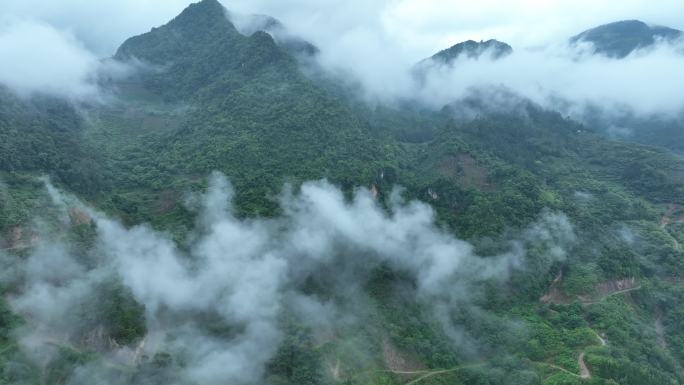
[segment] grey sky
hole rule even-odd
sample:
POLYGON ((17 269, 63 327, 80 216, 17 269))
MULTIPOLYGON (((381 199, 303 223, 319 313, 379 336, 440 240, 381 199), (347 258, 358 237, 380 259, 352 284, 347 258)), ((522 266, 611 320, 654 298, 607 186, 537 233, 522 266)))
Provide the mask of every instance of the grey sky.
MULTIPOLYGON (((618 4, 613 0, 314 0, 220 0, 232 11, 248 14, 253 13, 267 14, 278 18, 294 33, 312 42, 322 49, 318 62, 330 71, 359 81, 370 98, 384 100, 417 95, 422 99, 438 106, 464 95, 471 87, 483 85, 504 85, 541 103, 553 96, 585 103, 597 102, 617 106, 627 106, 646 113, 682 111, 684 103, 679 91, 684 85, 684 56, 666 49, 649 56, 622 61, 610 61, 589 57, 580 63, 562 45, 570 37, 588 28, 617 20, 634 19, 684 30, 684 3, 680 0, 623 0, 618 4), (463 40, 496 38, 510 43, 517 52, 513 57, 499 63, 466 63, 455 71, 433 75, 432 86, 418 91, 408 71, 418 61, 463 40)), ((190 0, 1 0, 0 5, 0 54, 5 60, 0 65, 0 82, 24 93, 40 91, 54 92, 71 97, 91 97, 94 92, 91 81, 97 71, 96 58, 111 56, 126 38, 143 33, 170 20, 189 4, 190 0)))
POLYGON ((464 40, 496 38, 517 46, 526 46, 553 43, 595 26, 622 19, 639 19, 649 23, 668 25, 674 28, 684 29, 684 3, 680 0, 661 0, 657 1, 629 0, 617 2, 613 0, 379 0, 372 1, 359 0, 234 0, 226 3, 245 12, 269 14, 280 19, 296 32, 314 41, 327 43, 342 40, 349 34, 367 34, 399 46, 414 60, 464 40))
MULTIPOLYGON (((343 42, 348 34, 372 36, 380 42, 395 45, 414 60, 462 40, 496 38, 518 45, 536 45, 564 38, 596 25, 616 20, 637 18, 647 22, 684 29, 684 3, 680 0, 625 0, 618 3, 612 0, 480 0, 475 2, 466 0, 221 0, 228 8, 244 12, 270 14, 282 20, 293 30, 318 43, 334 44, 337 39, 343 42)), ((5 18, 10 15, 50 24, 55 28, 73 33, 79 41, 100 57, 111 55, 118 45, 128 37, 148 31, 152 27, 165 23, 192 1, 185 0, 4 0, 0 4, 0 15, 5 18)))

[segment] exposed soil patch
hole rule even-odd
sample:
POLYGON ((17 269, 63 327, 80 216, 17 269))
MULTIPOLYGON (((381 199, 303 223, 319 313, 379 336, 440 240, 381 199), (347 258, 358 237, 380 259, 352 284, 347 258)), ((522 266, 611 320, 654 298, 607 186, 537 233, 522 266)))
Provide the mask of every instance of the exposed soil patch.
POLYGON ((337 359, 334 363, 330 363, 328 366, 329 371, 332 377, 335 381, 340 381, 342 380, 341 371, 341 364, 339 359, 337 359))
POLYGON ((667 349, 668 347, 665 337, 665 329, 662 321, 662 317, 661 315, 657 315, 654 323, 654 327, 656 334, 656 340, 659 346, 664 349, 667 349))
POLYGON ((4 243, 0 244, 0 250, 11 251, 19 251, 23 250, 28 249, 34 246, 39 242, 40 238, 38 234, 32 231, 28 230, 21 226, 17 226, 11 229, 4 243))
POLYGON ((627 290, 633 289, 639 286, 637 279, 635 277, 598 284, 595 289, 596 294, 600 297, 605 297, 609 295, 613 294, 627 290))
POLYGON ((437 164, 437 168, 440 173, 446 176, 457 180, 462 185, 466 187, 474 187, 483 190, 493 190, 494 186, 488 180, 489 173, 487 169, 478 163, 476 159, 468 154, 462 153, 455 156, 450 156, 443 159, 437 164))
POLYGON ((165 214, 172 210, 177 206, 178 202, 178 195, 175 191, 171 190, 164 190, 159 196, 155 204, 155 211, 160 214, 165 214))
POLYGON ((668 204, 665 212, 661 218, 660 223, 661 227, 665 227, 673 223, 680 223, 684 222, 684 209, 681 205, 672 203, 668 204))
POLYGON ((69 216, 72 224, 76 226, 81 225, 90 225, 92 222, 92 218, 84 211, 78 208, 71 208, 69 211, 69 216))
POLYGON ((561 289, 562 279, 562 273, 560 273, 554 280, 546 294, 541 297, 540 301, 545 303, 562 304, 569 304, 577 300, 586 305, 593 304, 601 301, 612 296, 628 293, 632 291, 639 290, 641 287, 638 281, 634 277, 625 279, 606 282, 596 285, 592 295, 585 295, 574 297, 567 296, 561 289))
POLYGON ((385 365, 391 372, 399 374, 409 374, 409 372, 423 371, 427 368, 416 359, 409 357, 409 355, 402 352, 389 340, 385 339, 382 344, 383 358, 385 365))
POLYGON ((547 293, 540 298, 540 301, 545 303, 562 304, 568 304, 573 302, 573 298, 565 295, 561 289, 561 285, 563 277, 563 272, 561 271, 555 278, 552 283, 547 293))

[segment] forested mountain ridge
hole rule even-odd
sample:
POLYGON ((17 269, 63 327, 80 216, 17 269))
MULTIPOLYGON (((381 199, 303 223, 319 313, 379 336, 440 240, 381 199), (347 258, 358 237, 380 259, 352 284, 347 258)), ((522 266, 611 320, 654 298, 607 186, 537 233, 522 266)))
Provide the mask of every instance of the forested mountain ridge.
MULTIPOLYGON (((674 50, 673 55, 681 55, 676 45, 684 36, 683 31, 663 26, 651 25, 638 20, 625 20, 602 25, 583 32, 570 39, 570 45, 576 45, 583 42, 591 44, 594 54, 618 60, 639 56, 638 52, 647 53, 655 49, 674 50)), ((684 118, 680 112, 668 113, 637 114, 627 109, 619 108, 615 111, 610 112, 604 111, 598 106, 592 106, 586 114, 587 124, 603 131, 609 136, 619 139, 668 148, 681 154, 684 149, 684 140, 683 136, 684 118)))
MULTIPOLYGON (((684 327, 681 323, 683 250, 684 159, 661 148, 609 140, 594 129, 523 99, 510 110, 483 109, 466 119, 456 104, 435 112, 422 109, 399 111, 390 106, 364 107, 346 93, 337 93, 305 74, 293 52, 263 31, 244 36, 232 25, 218 1, 202 0, 165 25, 124 42, 113 58, 142 68, 131 77, 106 83, 115 100, 102 104, 73 106, 57 100, 17 98, 8 91, 0 105, 0 204, 2 265, 15 268, 18 260, 34 263, 15 271, 31 271, 46 253, 40 245, 53 237, 67 245, 59 254, 73 254, 98 280, 109 255, 101 234, 111 224, 66 199, 67 209, 52 201, 39 178, 47 174, 61 190, 73 193, 99 211, 121 219, 132 233, 114 233, 133 245, 151 229, 131 227, 148 222, 155 231, 171 234, 160 248, 175 244, 192 274, 201 274, 206 255, 197 250, 212 249, 224 239, 196 248, 207 220, 193 210, 192 194, 207 190, 207 179, 214 170, 224 172, 235 186, 235 216, 256 231, 239 233, 246 251, 265 232, 275 249, 300 250, 286 238, 288 222, 277 221, 306 203, 277 200, 285 182, 310 192, 304 181, 326 178, 362 213, 380 211, 377 217, 342 216, 340 222, 348 231, 338 238, 333 255, 315 255, 317 264, 309 266, 303 246, 293 270, 302 278, 282 287, 283 295, 297 293, 274 317, 283 335, 256 349, 250 346, 238 355, 224 356, 219 367, 249 366, 262 351, 275 350, 254 381, 240 378, 236 383, 303 384, 683 384, 684 327), (421 205, 397 206, 398 195, 428 203, 436 212, 437 227, 428 241, 437 249, 460 245, 457 241, 441 243, 444 236, 467 240, 485 263, 525 249, 501 277, 471 282, 463 275, 464 286, 441 281, 447 293, 419 292, 422 276, 390 259, 376 264, 374 259, 386 249, 402 254, 392 243, 403 245, 410 251, 420 243, 421 220, 415 220, 406 233, 393 233, 403 217, 422 212, 421 205), (357 245, 355 228, 372 229, 368 243, 390 234, 391 241, 369 251, 357 245), (312 306, 311 297, 327 305, 309 312, 311 319, 302 318, 297 308, 312 306), (330 307, 340 307, 334 319, 320 318, 330 307)), ((80 328, 68 337, 38 333, 37 350, 52 352, 35 361, 24 341, 17 338, 38 320, 24 315, 17 301, 31 285, 32 279, 3 279, 0 318, 0 384, 69 383, 154 384, 198 382, 191 363, 207 371, 182 344, 193 327, 201 331, 201 354, 240 346, 253 323, 220 315, 221 311, 242 313, 269 293, 263 286, 249 301, 232 303, 229 309, 218 309, 221 297, 239 289, 233 286, 213 298, 209 284, 199 289, 186 315, 144 304, 121 272, 99 282, 89 299, 73 308, 80 328), (175 322, 183 325, 160 342, 156 335, 175 322), (217 310, 203 311, 204 296, 215 302, 217 310)), ((304 211, 303 222, 313 221, 295 240, 326 252, 317 229, 328 230, 317 213, 304 211)), ((232 269, 217 271, 217 281, 255 282, 270 269, 254 271, 239 263, 232 269)), ((153 287, 166 268, 159 262, 142 286, 153 287)), ((162 255, 153 242, 143 243, 139 257, 162 255)), ((58 290, 69 283, 41 271, 58 290)), ((186 277, 177 273, 168 285, 181 287, 186 277)), ((319 207, 323 212, 334 207, 334 199, 319 207)), ((218 247, 220 258, 235 251, 218 247)), ((420 258, 411 254, 407 267, 420 258)), ((124 254, 139 252, 132 245, 124 254)))
POLYGON ((447 49, 441 51, 431 57, 432 60, 443 64, 453 64, 453 62, 461 56, 470 59, 476 59, 484 55, 489 55, 493 59, 499 59, 511 54, 513 50, 511 46, 498 40, 490 39, 490 40, 478 42, 470 40, 457 44, 447 49))
POLYGON ((651 26, 639 20, 625 20, 604 25, 585 31, 571 38, 570 41, 573 44, 580 42, 588 42, 593 44, 597 53, 619 59, 627 56, 636 50, 650 47, 659 41, 669 42, 682 37, 682 31, 662 26, 651 26))
MULTIPOLYGON (((280 47, 266 32, 258 31, 249 36, 242 36, 226 17, 224 8, 216 2, 208 0, 191 6, 169 24, 124 42, 114 59, 124 61, 132 58, 163 69, 151 69, 118 86, 124 94, 124 109, 139 109, 136 104, 160 98, 168 101, 167 113, 176 121, 173 110, 188 108, 173 130, 150 132, 147 145, 155 147, 137 167, 173 170, 174 175, 204 175, 213 170, 221 170, 229 174, 238 188, 239 197, 260 202, 259 207, 272 204, 263 200, 267 195, 277 193, 286 179, 305 180, 325 176, 349 186, 371 178, 380 157, 378 144, 361 121, 346 105, 304 76, 299 70, 297 61, 288 51, 288 47, 280 47)), ((97 118, 108 124, 109 113, 103 114, 96 110, 97 118)), ((143 116, 147 113, 144 108, 139 113, 143 116)), ((170 183, 173 178, 164 180, 164 184, 170 183)))

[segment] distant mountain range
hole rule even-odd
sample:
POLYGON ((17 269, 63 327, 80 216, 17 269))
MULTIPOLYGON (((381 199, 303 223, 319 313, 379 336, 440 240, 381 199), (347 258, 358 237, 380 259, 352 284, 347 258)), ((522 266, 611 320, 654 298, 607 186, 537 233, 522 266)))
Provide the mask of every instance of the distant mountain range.
POLYGON ((451 64, 459 58, 478 59, 483 56, 496 60, 510 55, 513 51, 511 46, 503 42, 492 39, 478 42, 470 40, 457 44, 447 49, 443 50, 432 56, 429 60, 442 64, 451 64))
POLYGON ((595 52, 613 58, 624 58, 636 50, 649 47, 660 41, 671 42, 682 37, 682 31, 662 26, 653 26, 637 20, 626 20, 612 23, 600 26, 583 32, 571 38, 569 43, 574 44, 585 42, 592 43, 595 48, 595 52))
MULTIPOLYGON (((345 82, 319 78, 302 69, 301 55, 315 55, 318 48, 292 35, 270 16, 231 16, 217 0, 201 0, 164 25, 124 41, 112 60, 142 63, 134 77, 109 79, 101 85, 112 97, 108 102, 77 105, 48 96, 23 99, 0 87, 0 301, 0 384, 225 384, 245 385, 486 384, 493 385, 684 384, 684 306, 684 157, 663 148, 676 141, 670 125, 655 139, 615 141, 600 129, 602 114, 584 125, 506 89, 488 89, 441 108, 424 107, 417 97, 398 105, 365 103, 345 82), (228 176, 234 188, 234 218, 218 222, 229 243, 200 241, 205 232, 215 232, 197 214, 196 192, 206 191, 206 177, 216 170, 228 176), (99 225, 65 201, 50 203, 41 176, 48 175, 57 187, 86 201, 89 206, 132 227, 116 251, 106 252, 99 225), (306 181, 325 179, 340 188, 339 197, 312 196, 343 230, 337 230, 302 203, 286 203, 306 181), (293 279, 266 285, 284 295, 273 303, 262 301, 261 276, 285 262, 270 244, 281 245, 297 259, 281 273, 293 279), (236 302, 230 289, 215 293, 196 276, 223 282, 242 276, 237 282, 251 288, 236 302), (263 312, 283 338, 265 333, 258 344, 248 343, 262 323, 242 314, 263 312), (124 278, 125 262, 140 265, 128 253, 146 258, 135 284, 124 278), (254 371, 242 382, 216 375, 221 366, 241 369, 254 371), (214 249, 224 268, 209 272, 203 250, 214 249), (406 263, 378 262, 377 253, 405 254, 406 263), (291 212, 300 212, 304 227, 290 239, 291 212), (190 288, 197 298, 152 300, 190 288), (43 309, 64 309, 65 320, 42 316, 43 309), (41 312, 28 312, 20 298, 35 298, 41 312), (34 254, 58 256, 43 268, 34 254), (459 275, 442 276, 442 266, 458 266, 459 275), (472 266, 460 254, 484 255, 472 266), (431 237, 417 236, 435 219, 431 237), (440 263, 422 263, 424 254, 441 258, 440 263), (404 206, 400 197, 423 202, 404 206), (436 277, 424 292, 420 282, 436 277), (52 275, 65 259, 64 274, 52 275), (244 239, 244 252, 231 247, 244 239), (252 263, 263 267, 242 273, 252 263), (111 281, 100 278, 112 268, 111 281)), ((652 27, 634 39, 634 21, 590 29, 572 40, 594 42, 598 53, 618 58, 663 39, 675 39, 674 30, 652 27)), ((500 40, 462 42, 421 62, 458 68, 457 60, 505 59, 514 49, 500 40)), ((649 118, 642 128, 651 132, 660 122, 649 118)), ((218 208, 228 198, 207 194, 218 208)), ((634 123, 610 121, 621 127, 634 123)))
MULTIPOLYGON (((624 58, 636 50, 650 47, 661 41, 673 43, 684 35, 682 31, 668 27, 650 25, 638 20, 626 20, 602 25, 585 31, 569 39, 570 45, 576 45, 583 42, 593 44, 595 53, 618 59, 624 58)), ((458 59, 479 59, 483 57, 495 60, 503 58, 513 53, 513 48, 507 43, 493 39, 485 41, 468 40, 454 45, 437 53, 431 57, 420 62, 416 67, 422 67, 429 63, 440 65, 453 65, 458 59)))

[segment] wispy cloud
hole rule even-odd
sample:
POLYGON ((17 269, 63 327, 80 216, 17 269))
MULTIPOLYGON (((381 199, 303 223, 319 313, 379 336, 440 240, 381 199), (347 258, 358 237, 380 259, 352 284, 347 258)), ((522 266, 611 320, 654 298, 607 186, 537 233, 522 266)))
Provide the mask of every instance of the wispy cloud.
MULTIPOLYGON (((377 204, 369 191, 360 189, 350 201, 338 189, 326 182, 305 183, 297 194, 286 190, 281 199, 282 217, 270 219, 238 219, 231 214, 230 198, 233 191, 224 176, 214 174, 208 192, 202 196, 196 235, 187 247, 178 247, 167 235, 143 226, 129 228, 51 189, 50 194, 58 205, 76 206, 91 216, 97 228, 96 265, 88 265, 69 253, 70 248, 53 238, 43 237, 43 243, 25 260, 3 259, 14 273, 1 278, 15 288, 9 303, 29 321, 21 331, 22 350, 40 366, 50 359, 50 351, 42 348, 43 344, 88 346, 82 335, 92 333, 97 312, 91 311, 99 283, 111 279, 119 280, 145 308, 148 334, 140 349, 151 356, 158 352, 169 352, 183 359, 185 367, 174 368, 183 379, 208 384, 232 383, 250 384, 259 382, 283 335, 278 318, 287 310, 315 329, 328 329, 351 320, 341 309, 364 306, 363 287, 374 269, 382 265, 408 273, 416 279, 415 295, 431 305, 448 333, 455 338, 464 338, 452 324, 449 313, 474 295, 473 284, 483 280, 505 280, 512 272, 525 267, 525 249, 532 244, 545 250, 546 266, 565 257, 565 250, 574 240, 572 227, 563 215, 548 213, 500 255, 483 258, 475 255, 472 246, 435 225, 434 213, 428 205, 418 202, 405 202, 395 193, 388 212, 377 204), (302 284, 312 277, 322 280, 337 299, 325 300, 301 290, 302 284), (233 331, 224 335, 213 333, 199 320, 216 317, 233 331), (79 318, 79 308, 94 316, 79 318)), ((125 365, 133 365, 137 356, 132 350, 111 345, 110 357, 125 365)), ((74 378, 83 381, 104 375, 100 367, 87 366, 77 370, 74 378)))

